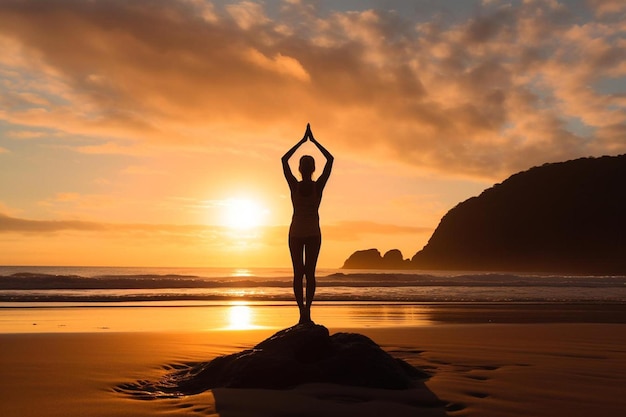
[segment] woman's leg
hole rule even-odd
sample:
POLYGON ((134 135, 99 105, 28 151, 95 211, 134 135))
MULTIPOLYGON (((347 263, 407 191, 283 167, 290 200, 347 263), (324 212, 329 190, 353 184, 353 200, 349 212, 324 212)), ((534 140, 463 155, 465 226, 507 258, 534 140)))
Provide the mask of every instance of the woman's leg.
POLYGON ((316 289, 315 269, 321 246, 321 236, 317 236, 308 238, 304 247, 305 256, 304 267, 304 274, 306 277, 306 294, 305 317, 306 321, 311 321, 311 305, 312 305, 316 289))
POLYGON ((305 312, 303 288, 303 281, 305 273, 305 268, 303 255, 304 249, 304 240, 300 238, 289 237, 289 247, 292 261, 294 278, 293 279, 293 286, 294 294, 300 313, 300 321, 301 323, 305 321, 305 312))

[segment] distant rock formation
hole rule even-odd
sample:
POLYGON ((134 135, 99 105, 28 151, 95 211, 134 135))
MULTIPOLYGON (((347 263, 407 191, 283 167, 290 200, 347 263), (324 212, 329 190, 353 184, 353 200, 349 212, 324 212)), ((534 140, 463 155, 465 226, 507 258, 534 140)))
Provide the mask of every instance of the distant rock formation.
MULTIPOLYGON (((546 164, 514 175, 480 194, 457 205, 446 214, 424 248, 413 256, 409 265, 414 269, 493 270, 605 274, 626 274, 626 154, 614 157, 585 158, 559 163, 546 164)), ((349 267, 356 268, 356 262, 349 267)))
MULTIPOLYGON (((256 388, 285 389, 308 383, 329 383, 372 388, 395 389, 422 388, 428 392, 422 381, 430 376, 400 359, 392 357, 365 335, 350 333, 338 333, 330 336, 327 327, 311 324, 296 326, 282 330, 254 347, 240 352, 218 357, 208 362, 197 363, 187 366, 177 365, 176 370, 157 381, 143 381, 117 386, 116 391, 142 399, 177 397, 196 394, 214 388, 256 388)), ((442 404, 431 392, 430 403, 437 406, 442 404)))
POLYGON ((411 261, 408 259, 404 259, 400 250, 396 249, 389 250, 382 256, 376 248, 354 252, 345 262, 343 266, 344 269, 411 269, 411 261))

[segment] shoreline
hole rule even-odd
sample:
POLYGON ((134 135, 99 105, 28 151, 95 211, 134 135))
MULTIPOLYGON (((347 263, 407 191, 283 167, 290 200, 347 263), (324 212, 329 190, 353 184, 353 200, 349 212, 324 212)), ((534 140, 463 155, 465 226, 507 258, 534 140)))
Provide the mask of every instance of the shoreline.
MULTIPOLYGON (((260 330, 279 330, 295 324, 298 319, 295 303, 230 301, 214 303, 180 302, 170 304, 157 302, 144 303, 68 304, 30 303, 26 306, 19 303, 8 306, 1 304, 0 334, 15 333, 153 332, 230 330, 235 331, 260 330)), ((346 328, 405 328, 441 325, 472 324, 576 323, 603 323, 626 324, 626 303, 542 303, 500 302, 478 303, 474 302, 426 303, 318 302, 313 305, 313 320, 331 327, 346 328)))

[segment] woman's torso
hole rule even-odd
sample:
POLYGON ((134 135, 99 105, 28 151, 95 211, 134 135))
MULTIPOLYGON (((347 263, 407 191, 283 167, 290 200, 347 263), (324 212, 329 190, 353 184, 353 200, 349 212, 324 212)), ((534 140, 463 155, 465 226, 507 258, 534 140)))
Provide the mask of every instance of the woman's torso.
POLYGON ((319 216, 318 211, 321 200, 322 191, 318 189, 318 184, 314 181, 304 181, 296 183, 291 192, 291 198, 293 206, 293 214, 291 226, 288 235, 300 237, 317 236, 321 234, 319 224, 319 216))

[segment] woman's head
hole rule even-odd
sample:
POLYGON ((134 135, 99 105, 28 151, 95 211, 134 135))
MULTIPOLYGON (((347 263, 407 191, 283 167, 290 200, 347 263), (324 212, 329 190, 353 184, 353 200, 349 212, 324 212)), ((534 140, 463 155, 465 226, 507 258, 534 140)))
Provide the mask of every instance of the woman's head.
POLYGON ((300 173, 302 174, 303 178, 310 178, 315 170, 315 161, 313 157, 309 155, 305 155, 300 158, 299 169, 300 173))

